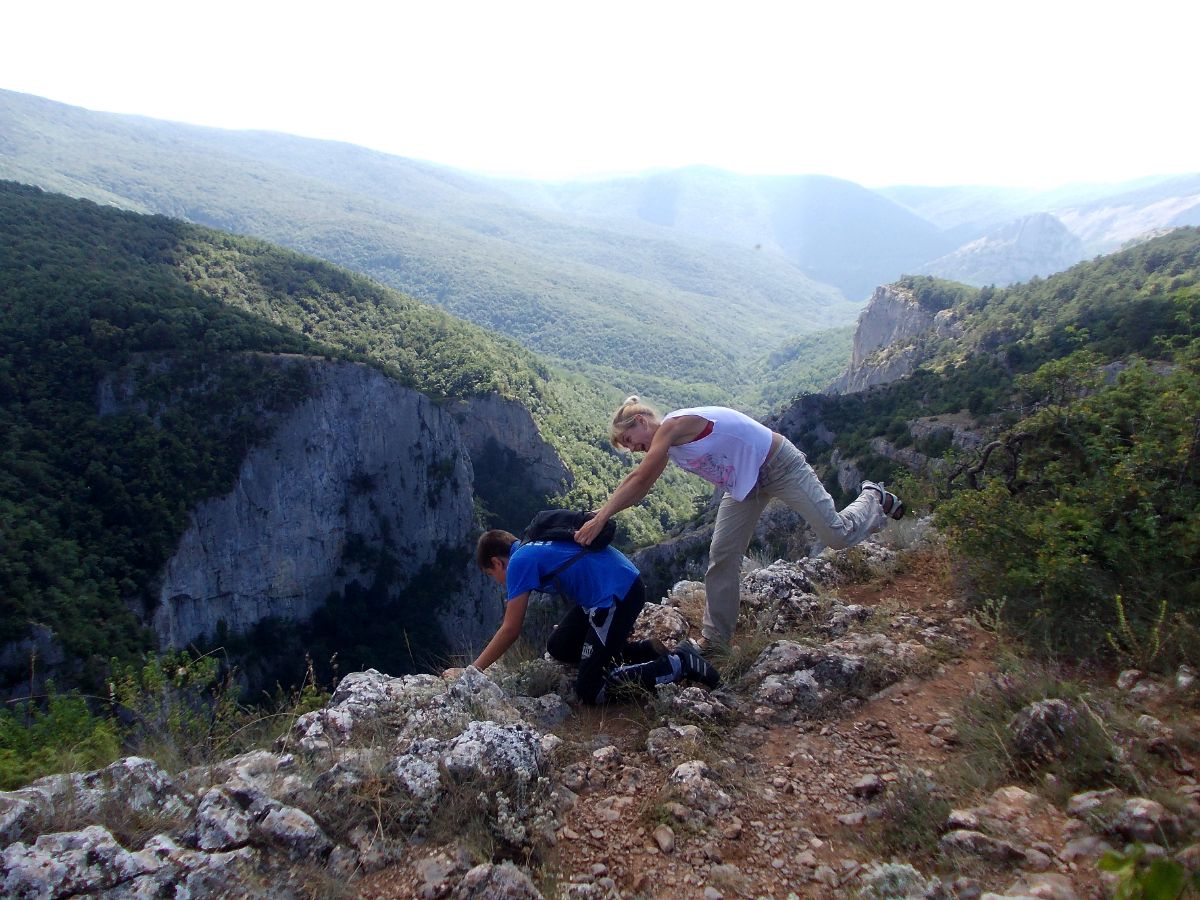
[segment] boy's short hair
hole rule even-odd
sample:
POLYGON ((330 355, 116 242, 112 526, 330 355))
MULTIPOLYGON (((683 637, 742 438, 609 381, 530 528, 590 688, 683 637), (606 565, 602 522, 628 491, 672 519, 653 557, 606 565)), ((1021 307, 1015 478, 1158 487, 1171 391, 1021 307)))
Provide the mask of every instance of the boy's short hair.
POLYGON ((476 563, 481 571, 486 570, 494 558, 502 558, 507 559, 511 554, 511 547, 519 540, 516 536, 506 531, 500 530, 489 530, 479 537, 476 550, 476 563))

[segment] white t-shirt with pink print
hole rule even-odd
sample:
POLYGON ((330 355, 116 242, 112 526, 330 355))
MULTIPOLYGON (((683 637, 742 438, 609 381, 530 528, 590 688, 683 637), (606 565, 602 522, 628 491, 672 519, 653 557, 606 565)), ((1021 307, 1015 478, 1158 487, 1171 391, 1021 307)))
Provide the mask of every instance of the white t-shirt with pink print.
POLYGON ((675 410, 665 415, 664 420, 690 415, 704 418, 713 424, 711 432, 698 440, 669 448, 668 455, 676 464, 725 490, 737 501, 744 500, 756 484, 760 469, 770 452, 773 434, 769 428, 740 412, 726 407, 706 406, 675 410))

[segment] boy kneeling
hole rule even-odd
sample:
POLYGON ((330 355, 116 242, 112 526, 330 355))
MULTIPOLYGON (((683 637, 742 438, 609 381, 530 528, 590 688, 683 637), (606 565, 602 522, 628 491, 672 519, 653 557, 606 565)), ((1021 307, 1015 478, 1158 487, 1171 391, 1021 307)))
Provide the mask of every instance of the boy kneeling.
MULTIPOLYGON (((719 673, 685 642, 675 652, 667 653, 660 641, 627 641, 645 601, 645 588, 637 568, 614 547, 585 552, 565 568, 559 568, 582 550, 577 544, 558 541, 541 541, 524 544, 507 531, 494 530, 483 533, 477 544, 476 561, 480 569, 506 589, 507 599, 503 620, 496 633, 472 664, 482 671, 501 657, 520 635, 531 591, 547 591, 546 580, 556 571, 552 585, 575 603, 551 635, 546 650, 556 661, 579 666, 575 687, 580 700, 589 704, 601 704, 623 685, 638 685, 647 689, 686 678, 713 688, 720 683, 719 673)), ((456 677, 462 669, 447 669, 442 675, 447 678, 456 677)))

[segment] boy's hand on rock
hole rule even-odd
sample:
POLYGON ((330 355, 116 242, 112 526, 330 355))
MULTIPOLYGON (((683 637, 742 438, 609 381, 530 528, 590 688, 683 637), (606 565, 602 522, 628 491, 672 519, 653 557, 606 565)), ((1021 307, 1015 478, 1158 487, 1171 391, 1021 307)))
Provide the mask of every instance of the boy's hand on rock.
POLYGON ((464 672, 464 668, 447 668, 442 674, 441 678, 448 680, 453 680, 458 678, 464 672))

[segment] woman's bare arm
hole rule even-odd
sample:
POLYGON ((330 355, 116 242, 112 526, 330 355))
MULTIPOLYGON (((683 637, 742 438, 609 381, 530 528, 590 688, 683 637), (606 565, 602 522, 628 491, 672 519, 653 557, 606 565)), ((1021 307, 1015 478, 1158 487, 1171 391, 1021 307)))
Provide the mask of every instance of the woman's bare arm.
POLYGON ((635 469, 624 478, 595 516, 575 533, 576 541, 585 546, 590 544, 603 526, 617 512, 635 505, 649 493, 669 462, 668 450, 671 446, 688 441, 702 430, 707 420, 698 416, 682 416, 664 421, 658 428, 644 457, 635 469))

